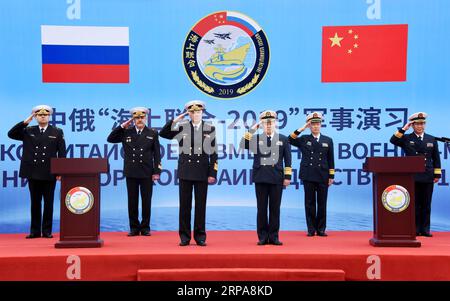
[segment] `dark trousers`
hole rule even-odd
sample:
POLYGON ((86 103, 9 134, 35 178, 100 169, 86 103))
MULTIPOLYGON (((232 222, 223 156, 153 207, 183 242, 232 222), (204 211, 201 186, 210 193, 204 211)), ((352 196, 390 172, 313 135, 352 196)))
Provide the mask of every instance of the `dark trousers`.
POLYGON ((430 224, 431 206, 432 196, 434 185, 434 183, 427 183, 415 182, 415 201, 416 233, 426 233, 430 232, 430 224))
POLYGON ((324 232, 326 227, 326 209, 327 201, 328 187, 327 183, 315 182, 303 181, 303 183, 305 194, 305 209, 307 226, 308 232, 324 232))
POLYGON ((194 181, 179 179, 179 198, 180 202, 179 215, 179 234, 181 241, 191 241, 191 221, 192 199, 192 195, 193 189, 195 194, 195 207, 194 230, 194 240, 197 242, 206 240, 205 220, 206 218, 206 204, 207 198, 208 182, 204 181, 194 181))
POLYGON ((280 209, 283 187, 282 185, 265 183, 255 183, 255 188, 257 200, 257 229, 258 239, 261 241, 276 241, 279 239, 280 217, 280 209))
POLYGON ((52 232, 53 212, 54 194, 56 183, 55 179, 51 181, 44 180, 40 180, 28 179, 28 184, 30 193, 31 201, 31 222, 30 233, 39 236, 42 234, 51 234, 52 232), (44 205, 43 216, 42 214, 42 198, 44 201, 44 205))
POLYGON ((153 182, 151 177, 145 178, 133 178, 127 177, 126 180, 127 185, 128 201, 128 213, 129 217, 130 231, 134 232, 137 231, 150 230, 151 204, 153 186, 153 182), (142 202, 142 220, 143 221, 139 222, 139 191, 140 191, 142 202))

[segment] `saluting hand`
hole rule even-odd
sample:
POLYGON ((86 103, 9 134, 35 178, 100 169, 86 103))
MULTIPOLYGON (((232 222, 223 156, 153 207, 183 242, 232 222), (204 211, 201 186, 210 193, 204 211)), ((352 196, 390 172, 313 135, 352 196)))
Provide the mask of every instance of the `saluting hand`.
POLYGON ((251 127, 252 132, 253 131, 256 131, 260 126, 261 125, 261 121, 260 121, 256 123, 251 127))
POLYGON ((405 131, 407 131, 411 126, 413 122, 408 122, 407 125, 406 123, 402 129, 405 131))
POLYGON ((36 114, 34 113, 32 114, 28 117, 28 118, 24 120, 24 123, 28 125, 32 120, 35 116, 36 114))
POLYGON ((189 112, 184 112, 186 113, 183 113, 177 116, 173 121, 175 123, 177 123, 184 119, 184 118, 188 113, 189 112))
POLYGON ((133 118, 130 119, 125 122, 121 124, 121 127, 127 129, 130 125, 133 120, 133 118))
POLYGON ((303 132, 306 128, 310 128, 311 122, 309 121, 306 123, 305 123, 303 127, 298 130, 301 132, 303 132))

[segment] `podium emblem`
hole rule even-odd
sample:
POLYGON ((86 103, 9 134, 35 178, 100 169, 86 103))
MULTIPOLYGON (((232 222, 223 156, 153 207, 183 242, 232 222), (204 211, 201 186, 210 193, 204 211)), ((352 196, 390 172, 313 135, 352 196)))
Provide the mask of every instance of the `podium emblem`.
POLYGON ((93 195, 90 190, 84 187, 75 187, 70 189, 66 196, 65 201, 66 206, 68 210, 75 214, 84 214, 90 211, 94 203, 94 199, 93 195))
POLYGON ((384 206, 387 210, 391 212, 398 213, 403 211, 408 208, 410 201, 410 196, 407 190, 403 186, 397 185, 391 185, 384 190, 382 196, 382 202, 384 206))

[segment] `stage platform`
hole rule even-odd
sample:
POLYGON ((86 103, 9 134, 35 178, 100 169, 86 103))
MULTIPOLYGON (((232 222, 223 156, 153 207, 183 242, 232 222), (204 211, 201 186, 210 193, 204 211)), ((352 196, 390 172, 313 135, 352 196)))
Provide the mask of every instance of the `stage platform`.
POLYGON ((125 233, 107 232, 100 234, 105 243, 102 248, 84 249, 55 249, 54 245, 58 238, 58 234, 52 239, 25 239, 25 234, 0 234, 0 280, 69 280, 66 274, 73 275, 73 258, 80 258, 79 268, 81 280, 123 280, 127 281, 146 280, 219 280, 227 281, 240 280, 250 281, 269 280, 334 280, 371 280, 367 277, 374 274, 372 267, 379 257, 379 264, 376 271, 382 280, 450 280, 450 232, 434 232, 433 238, 419 237, 423 247, 417 248, 382 248, 369 246, 369 240, 372 236, 371 232, 348 232, 328 231, 329 237, 307 237, 305 232, 286 231, 279 234, 284 246, 257 246, 256 231, 208 231, 207 247, 199 247, 194 243, 186 247, 178 247, 178 232, 154 232, 151 237, 127 237, 125 233))

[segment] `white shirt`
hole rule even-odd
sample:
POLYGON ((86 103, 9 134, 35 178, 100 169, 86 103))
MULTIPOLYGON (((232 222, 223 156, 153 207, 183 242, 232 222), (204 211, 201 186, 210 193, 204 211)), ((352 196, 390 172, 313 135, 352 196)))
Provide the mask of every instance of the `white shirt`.
POLYGON ((43 128, 44 129, 44 133, 48 127, 48 124, 44 127, 39 126, 39 130, 41 133, 43 128))
POLYGON ((266 137, 270 137, 271 139, 272 140, 273 140, 274 134, 274 133, 273 131, 271 135, 267 135, 266 133, 266 137))
POLYGON ((320 132, 317 137, 313 135, 313 136, 318 142, 320 139, 320 132))
POLYGON ((199 129, 201 126, 202 122, 201 120, 198 124, 194 124, 192 121, 192 124, 195 130, 199 129))
POLYGON ((142 133, 142 131, 143 131, 145 127, 141 129, 142 130, 139 129, 137 129, 139 128, 135 126, 135 128, 138 135, 139 133, 139 131, 141 131, 141 135, 142 133))

